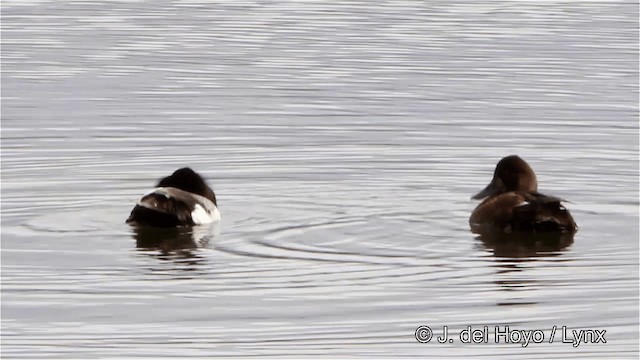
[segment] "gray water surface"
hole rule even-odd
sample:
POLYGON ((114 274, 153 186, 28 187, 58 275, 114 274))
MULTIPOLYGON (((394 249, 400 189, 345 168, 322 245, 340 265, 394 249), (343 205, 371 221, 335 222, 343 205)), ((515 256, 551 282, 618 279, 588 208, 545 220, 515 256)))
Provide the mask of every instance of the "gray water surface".
POLYGON ((629 1, 196 1, 5 1, 2 7, 2 358, 80 359, 239 356, 340 357, 403 357, 407 356, 520 358, 636 358, 638 354, 638 3, 629 1), (563 197, 581 229, 571 241, 549 249, 491 243, 469 232, 467 219, 477 203, 469 198, 488 183, 497 160, 508 154, 520 154, 536 170, 541 191, 563 197), (214 231, 183 234, 153 247, 124 222, 135 201, 160 178, 185 165, 203 174, 217 192, 223 222, 214 231), (545 331, 545 343, 527 345, 498 343, 463 344, 457 336, 466 326, 545 331), (553 327, 606 330, 606 344, 570 344, 548 341, 553 327), (419 325, 449 327, 454 343, 419 343, 413 335, 419 325))

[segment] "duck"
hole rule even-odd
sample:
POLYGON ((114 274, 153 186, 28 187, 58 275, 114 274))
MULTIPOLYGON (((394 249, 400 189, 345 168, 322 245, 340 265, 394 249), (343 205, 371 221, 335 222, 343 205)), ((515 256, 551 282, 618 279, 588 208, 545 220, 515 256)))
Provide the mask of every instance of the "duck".
POLYGON ((207 184, 201 176, 189 167, 184 167, 175 171, 169 176, 162 178, 153 189, 142 195, 132 210, 126 222, 132 225, 166 228, 182 226, 189 226, 214 223, 220 221, 220 213, 218 209, 215 193, 207 184))
POLYGON ((567 233, 574 234, 578 228, 569 210, 563 205, 564 199, 538 192, 538 185, 536 176, 529 164, 517 155, 510 155, 503 158, 497 163, 492 180, 484 189, 471 198, 479 200, 484 199, 473 211, 468 221, 473 233, 480 233, 487 231, 499 230, 505 233, 519 232, 528 233, 567 233))

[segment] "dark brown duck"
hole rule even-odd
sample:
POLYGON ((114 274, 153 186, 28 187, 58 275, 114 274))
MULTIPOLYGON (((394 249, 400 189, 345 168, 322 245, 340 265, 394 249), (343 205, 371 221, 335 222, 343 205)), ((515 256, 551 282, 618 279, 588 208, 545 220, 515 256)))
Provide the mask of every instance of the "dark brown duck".
POLYGON ((469 220, 472 231, 478 233, 488 230, 500 229, 505 232, 519 231, 524 232, 549 232, 572 233, 577 232, 577 226, 569 211, 562 205, 563 199, 542 194, 537 191, 537 181, 535 173, 525 161, 516 155, 511 155, 500 160, 495 169, 493 179, 485 189, 471 198, 476 199, 484 199, 473 211, 469 220))

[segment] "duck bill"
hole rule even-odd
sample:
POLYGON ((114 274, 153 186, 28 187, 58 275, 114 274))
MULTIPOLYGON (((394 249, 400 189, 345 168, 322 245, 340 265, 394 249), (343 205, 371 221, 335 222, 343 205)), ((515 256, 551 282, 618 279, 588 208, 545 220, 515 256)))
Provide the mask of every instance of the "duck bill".
POLYGON ((501 193, 502 190, 500 185, 498 183, 495 178, 487 185, 487 187, 472 197, 472 199, 477 199, 475 200, 481 199, 501 193))

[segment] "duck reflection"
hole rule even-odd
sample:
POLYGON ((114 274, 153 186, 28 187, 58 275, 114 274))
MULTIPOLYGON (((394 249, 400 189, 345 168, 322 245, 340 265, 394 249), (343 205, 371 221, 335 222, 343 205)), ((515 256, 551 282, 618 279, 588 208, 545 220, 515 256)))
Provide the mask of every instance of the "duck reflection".
POLYGON ((132 236, 136 242, 136 247, 142 251, 149 251, 160 250, 154 253, 156 257, 166 260, 189 259, 198 259, 197 249, 207 246, 211 239, 219 233, 217 226, 207 225, 200 225, 198 226, 182 226, 171 228, 160 228, 140 226, 132 227, 132 236))
POLYGON ((574 233, 540 233, 518 232, 507 233, 500 231, 485 231, 475 238, 480 241, 485 249, 492 252, 494 256, 502 258, 524 258, 554 256, 559 255, 573 243, 574 233))
POLYGON ((493 282, 501 291, 505 291, 510 295, 495 304, 499 306, 527 306, 536 304, 535 298, 531 298, 529 290, 542 288, 552 279, 532 277, 531 269, 535 267, 534 263, 539 261, 568 262, 572 260, 560 256, 573 244, 573 233, 505 233, 501 231, 495 232, 485 232, 476 237, 480 242, 482 248, 493 255, 497 278, 493 282))

